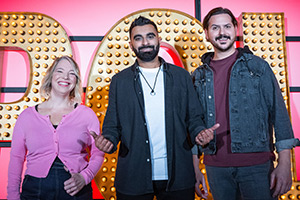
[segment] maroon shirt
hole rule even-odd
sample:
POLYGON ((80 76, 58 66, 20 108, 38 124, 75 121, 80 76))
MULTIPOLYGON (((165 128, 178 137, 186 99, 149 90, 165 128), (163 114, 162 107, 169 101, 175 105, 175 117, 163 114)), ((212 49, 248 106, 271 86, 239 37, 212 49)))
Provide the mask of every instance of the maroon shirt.
POLYGON ((230 167, 249 166, 254 165, 261 164, 266 162, 272 158, 273 153, 269 152, 247 153, 232 153, 231 150, 230 124, 229 117, 229 83, 231 71, 232 67, 235 62, 237 58, 238 51, 236 50, 234 54, 224 59, 220 60, 211 60, 210 65, 213 72, 214 82, 215 109, 216 115, 216 122, 220 123, 220 127, 216 131, 216 143, 217 149, 216 154, 212 155, 204 155, 204 163, 205 165, 221 167, 230 167))

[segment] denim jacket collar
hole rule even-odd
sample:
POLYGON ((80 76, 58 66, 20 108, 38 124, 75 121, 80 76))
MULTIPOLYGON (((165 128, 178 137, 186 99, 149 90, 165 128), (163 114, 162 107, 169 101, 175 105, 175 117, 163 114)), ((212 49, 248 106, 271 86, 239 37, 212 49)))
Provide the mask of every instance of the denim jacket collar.
MULTIPOLYGON (((251 57, 246 54, 248 54, 252 55, 253 54, 250 50, 248 46, 243 47, 245 48, 237 48, 238 52, 238 54, 237 58, 240 59, 250 59, 251 57)), ((209 67, 209 64, 214 55, 214 52, 209 52, 205 53, 202 57, 201 60, 203 63, 208 65, 209 67)))
MULTIPOLYGON (((261 76, 263 72, 263 68, 262 68, 258 65, 253 65, 253 62, 248 62, 253 59, 253 54, 250 50, 248 46, 243 47, 245 48, 237 48, 238 51, 237 60, 235 63, 237 63, 241 61, 243 61, 248 69, 250 74, 261 76)), ((214 55, 214 52, 208 52, 203 55, 201 60, 204 64, 201 66, 199 67, 202 68, 209 69, 209 66, 210 62, 214 55)))

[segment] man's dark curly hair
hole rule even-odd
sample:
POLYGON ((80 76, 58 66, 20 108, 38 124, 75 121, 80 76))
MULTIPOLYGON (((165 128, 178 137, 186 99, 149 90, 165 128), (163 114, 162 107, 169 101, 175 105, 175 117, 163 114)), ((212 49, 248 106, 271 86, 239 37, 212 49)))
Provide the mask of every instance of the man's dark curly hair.
POLYGON ((142 16, 139 16, 139 17, 135 19, 132 23, 130 27, 129 32, 130 37, 131 37, 131 33, 133 28, 137 26, 142 26, 150 24, 151 25, 155 28, 156 31, 158 31, 156 24, 154 22, 147 18, 142 16))

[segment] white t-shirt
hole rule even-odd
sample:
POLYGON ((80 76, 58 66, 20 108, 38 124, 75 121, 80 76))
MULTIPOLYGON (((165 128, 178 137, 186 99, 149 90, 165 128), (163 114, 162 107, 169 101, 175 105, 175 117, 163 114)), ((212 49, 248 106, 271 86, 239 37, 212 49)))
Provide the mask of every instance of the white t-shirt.
POLYGON ((147 124, 150 146, 151 157, 152 171, 152 180, 168 180, 167 157, 166 139, 165 122, 165 109, 164 86, 163 68, 162 66, 159 68, 139 68, 142 74, 140 74, 140 78, 142 85, 144 98, 145 110, 145 117, 147 124), (153 87, 155 95, 150 94, 153 87), (156 83, 154 87, 156 75, 157 77, 156 83), (148 85, 147 82, 150 84, 151 88, 148 85), (144 76, 143 78, 142 73, 144 76), (145 78, 147 81, 146 83, 145 78))

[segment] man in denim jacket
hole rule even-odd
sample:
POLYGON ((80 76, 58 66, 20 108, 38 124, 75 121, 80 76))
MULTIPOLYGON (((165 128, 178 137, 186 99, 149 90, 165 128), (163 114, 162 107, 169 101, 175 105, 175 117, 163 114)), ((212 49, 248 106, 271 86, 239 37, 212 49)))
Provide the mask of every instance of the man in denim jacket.
POLYGON ((204 163, 206 167, 208 180, 214 200, 255 199, 273 199, 287 192, 292 185, 290 149, 300 144, 299 140, 294 138, 293 132, 288 114, 276 79, 267 62, 253 54, 248 48, 234 48, 237 29, 237 22, 230 10, 219 7, 211 10, 204 19, 203 24, 207 40, 211 42, 214 48, 214 52, 205 53, 202 57, 203 64, 193 72, 194 85, 205 112, 205 120, 208 127, 220 122, 220 127, 216 131, 214 139, 201 150, 204 154, 204 163), (274 155, 273 128, 275 133, 275 146, 278 153, 278 165, 274 170, 273 165, 274 155))

